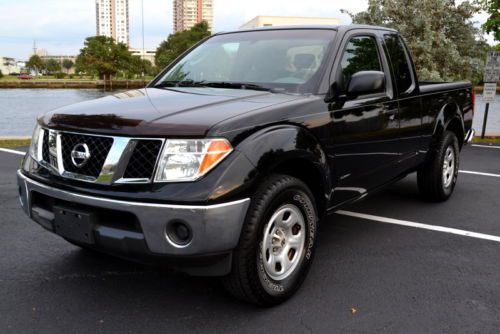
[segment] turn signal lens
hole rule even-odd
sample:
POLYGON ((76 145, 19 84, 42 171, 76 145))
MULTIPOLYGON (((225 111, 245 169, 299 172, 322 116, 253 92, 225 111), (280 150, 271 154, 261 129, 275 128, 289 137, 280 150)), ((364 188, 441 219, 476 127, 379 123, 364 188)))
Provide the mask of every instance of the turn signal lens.
POLYGON ((232 149, 230 145, 226 140, 222 139, 216 139, 211 142, 200 166, 198 172, 201 176, 206 173, 221 161, 232 149))
POLYGON ((226 139, 220 138, 214 139, 191 139, 187 140, 177 139, 173 139, 167 140, 161 155, 155 177, 155 182, 185 182, 194 181, 207 173, 223 160, 232 150, 231 144, 226 139))

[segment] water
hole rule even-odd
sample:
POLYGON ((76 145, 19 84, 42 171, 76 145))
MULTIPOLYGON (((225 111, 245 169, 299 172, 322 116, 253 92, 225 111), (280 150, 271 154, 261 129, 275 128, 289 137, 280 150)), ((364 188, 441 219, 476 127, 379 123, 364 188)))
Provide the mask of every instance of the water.
POLYGON ((0 136, 31 136, 37 117, 47 112, 60 107, 87 100, 94 99, 115 93, 94 89, 0 89, 0 136))
MULTIPOLYGON (((93 89, 0 89, 0 136, 27 136, 31 135, 37 116, 56 108, 78 102, 102 97, 114 93, 93 89)), ((490 105, 487 128, 486 134, 500 136, 500 95, 497 95, 497 99, 495 104, 490 105)), ((481 95, 477 95, 475 113, 473 126, 478 136, 481 132, 485 108, 481 95)))

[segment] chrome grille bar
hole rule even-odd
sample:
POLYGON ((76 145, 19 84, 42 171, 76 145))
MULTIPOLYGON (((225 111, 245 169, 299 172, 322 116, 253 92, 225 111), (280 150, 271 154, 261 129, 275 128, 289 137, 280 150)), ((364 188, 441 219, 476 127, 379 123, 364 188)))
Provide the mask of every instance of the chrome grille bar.
POLYGON ((44 161, 42 153, 37 157, 38 161, 42 166, 51 170, 61 176, 66 178, 85 182, 108 185, 116 183, 124 184, 129 183, 133 184, 150 183, 154 176, 154 171, 149 178, 124 178, 125 171, 138 142, 142 140, 148 140, 161 141, 161 147, 158 156, 161 152, 165 141, 163 138, 140 138, 111 136, 87 134, 45 129, 42 129, 40 136, 40 148, 44 147, 43 146, 44 131, 48 131, 48 141, 49 161, 44 161), (98 177, 80 174, 66 170, 65 171, 61 138, 65 133, 113 139, 113 143, 107 155, 98 177))

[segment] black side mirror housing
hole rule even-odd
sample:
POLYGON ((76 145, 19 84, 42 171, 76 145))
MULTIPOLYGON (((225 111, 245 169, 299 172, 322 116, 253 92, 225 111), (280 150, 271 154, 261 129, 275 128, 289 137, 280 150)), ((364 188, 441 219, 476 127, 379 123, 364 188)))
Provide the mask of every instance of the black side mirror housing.
POLYGON ((378 93, 382 92, 385 88, 385 74, 380 71, 361 71, 352 75, 351 79, 349 81, 347 89, 347 98, 354 98, 360 95, 378 93))

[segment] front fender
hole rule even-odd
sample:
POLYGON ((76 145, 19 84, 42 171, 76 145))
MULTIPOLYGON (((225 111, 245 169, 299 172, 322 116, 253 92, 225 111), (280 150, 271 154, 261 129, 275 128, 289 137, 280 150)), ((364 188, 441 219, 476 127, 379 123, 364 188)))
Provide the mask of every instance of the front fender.
POLYGON ((297 176, 304 171, 298 170, 302 165, 292 165, 298 161, 303 161, 314 168, 313 170, 319 178, 326 197, 329 197, 332 187, 332 182, 330 170, 327 157, 318 139, 310 132, 306 129, 301 127, 287 124, 288 125, 278 125, 261 130, 251 135, 238 145, 237 150, 243 153, 256 168, 261 175, 266 175, 281 166, 285 166, 289 170, 295 167, 297 176), (291 166, 286 166, 287 162, 290 162, 291 166))

